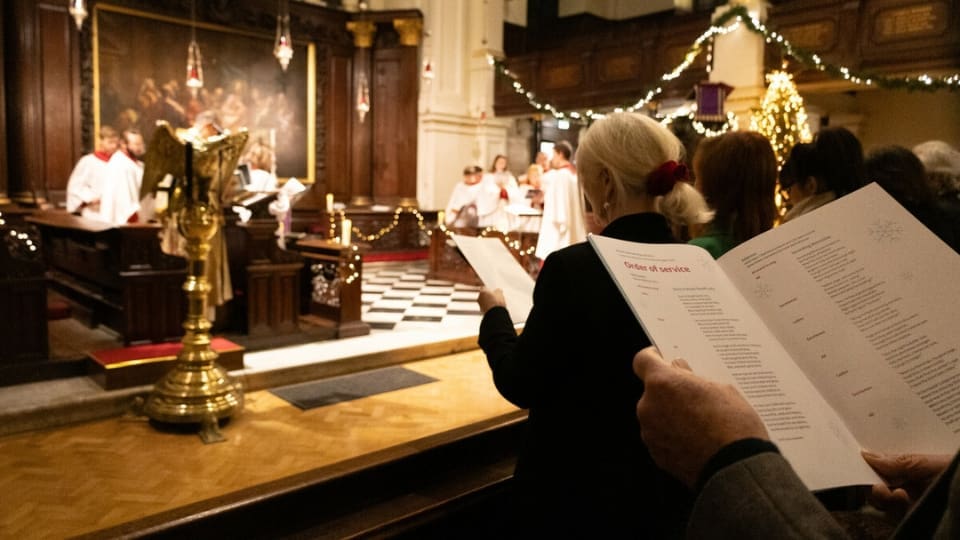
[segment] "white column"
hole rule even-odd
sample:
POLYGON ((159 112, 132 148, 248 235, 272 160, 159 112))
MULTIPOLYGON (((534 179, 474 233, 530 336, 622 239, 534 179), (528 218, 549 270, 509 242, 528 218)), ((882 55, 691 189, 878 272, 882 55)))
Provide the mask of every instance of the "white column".
MULTIPOLYGON (((709 77, 711 82, 723 82, 735 88, 725 101, 725 110, 736 112, 741 129, 746 129, 750 124, 751 109, 758 107, 766 91, 764 76, 764 57, 765 43, 763 37, 742 25, 738 29, 725 35, 718 36, 714 39, 713 58, 713 67, 709 77)), ((740 0, 716 9, 713 15, 714 20, 732 7, 744 5, 750 13, 763 22, 766 18, 766 8, 764 0, 740 0)))
POLYGON ((502 49, 502 28, 504 13, 504 0, 421 0, 417 6, 424 14, 423 60, 429 60, 434 74, 433 80, 422 80, 419 104, 418 173, 417 197, 423 209, 443 208, 466 165, 478 165, 487 169, 494 155, 506 152, 507 120, 493 118, 493 68, 486 61, 486 53, 499 54, 502 49))

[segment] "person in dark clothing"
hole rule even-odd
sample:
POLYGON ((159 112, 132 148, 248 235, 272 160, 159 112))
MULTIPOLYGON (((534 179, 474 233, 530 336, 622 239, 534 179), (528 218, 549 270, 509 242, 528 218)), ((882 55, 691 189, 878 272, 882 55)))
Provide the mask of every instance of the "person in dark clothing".
MULTIPOLYGON (((682 536, 691 496, 681 484, 658 469, 647 454, 634 419, 634 406, 644 387, 632 374, 631 363, 635 351, 651 343, 590 244, 581 242, 552 253, 544 262, 533 293, 533 306, 521 335, 517 335, 500 291, 482 290, 478 298, 483 316, 478 339, 491 367, 494 381, 501 394, 517 406, 529 409, 528 433, 515 470, 517 537, 666 538, 682 536)), ((710 216, 702 196, 687 183, 681 142, 657 122, 639 114, 619 113, 596 122, 584 133, 576 156, 581 189, 603 227, 602 235, 636 242, 663 243, 676 242, 670 231, 672 223, 704 223, 710 216)))
POLYGON ((923 163, 911 150, 898 146, 888 146, 871 151, 865 162, 866 178, 867 182, 876 182, 915 217, 956 252, 960 247, 957 226, 959 216, 955 214, 948 216, 945 208, 938 205, 936 195, 926 181, 926 173, 923 163))

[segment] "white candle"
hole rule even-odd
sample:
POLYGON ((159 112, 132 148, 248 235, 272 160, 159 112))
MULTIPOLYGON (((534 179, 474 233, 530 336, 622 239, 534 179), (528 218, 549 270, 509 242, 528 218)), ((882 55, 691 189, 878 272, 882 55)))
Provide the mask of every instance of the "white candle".
POLYGON ((326 196, 326 212, 331 215, 333 211, 334 197, 332 193, 327 193, 326 196))
POLYGON ((351 245, 352 220, 344 218, 341 223, 341 243, 344 245, 351 245))
POLYGON ((439 210, 437 213, 437 221, 438 225, 442 227, 443 226, 445 225, 445 214, 444 210, 439 210))

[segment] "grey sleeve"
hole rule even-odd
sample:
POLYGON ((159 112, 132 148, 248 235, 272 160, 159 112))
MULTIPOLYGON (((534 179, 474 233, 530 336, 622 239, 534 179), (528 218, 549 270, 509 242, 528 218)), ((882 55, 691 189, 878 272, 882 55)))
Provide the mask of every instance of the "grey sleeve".
POLYGON ((767 452, 752 456, 721 469, 707 481, 695 502, 688 526, 687 537, 693 539, 718 539, 723 538, 752 539, 847 539, 846 533, 805 486, 784 458, 778 453, 767 452))

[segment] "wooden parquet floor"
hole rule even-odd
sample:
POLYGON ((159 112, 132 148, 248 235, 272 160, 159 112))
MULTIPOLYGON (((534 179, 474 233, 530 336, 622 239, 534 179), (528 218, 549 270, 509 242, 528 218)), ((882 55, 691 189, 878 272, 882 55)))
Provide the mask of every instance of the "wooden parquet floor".
POLYGON ((439 381, 303 412, 265 390, 248 394, 245 409, 222 430, 229 440, 205 446, 196 435, 161 432, 142 419, 117 418, 38 432, 0 438, 0 538, 60 538, 89 533, 216 498, 227 501, 232 494, 313 471, 335 471, 338 465, 365 455, 416 445, 418 440, 494 418, 516 414, 517 410, 497 394, 482 352, 472 351, 404 365, 408 368, 435 378, 439 381))

